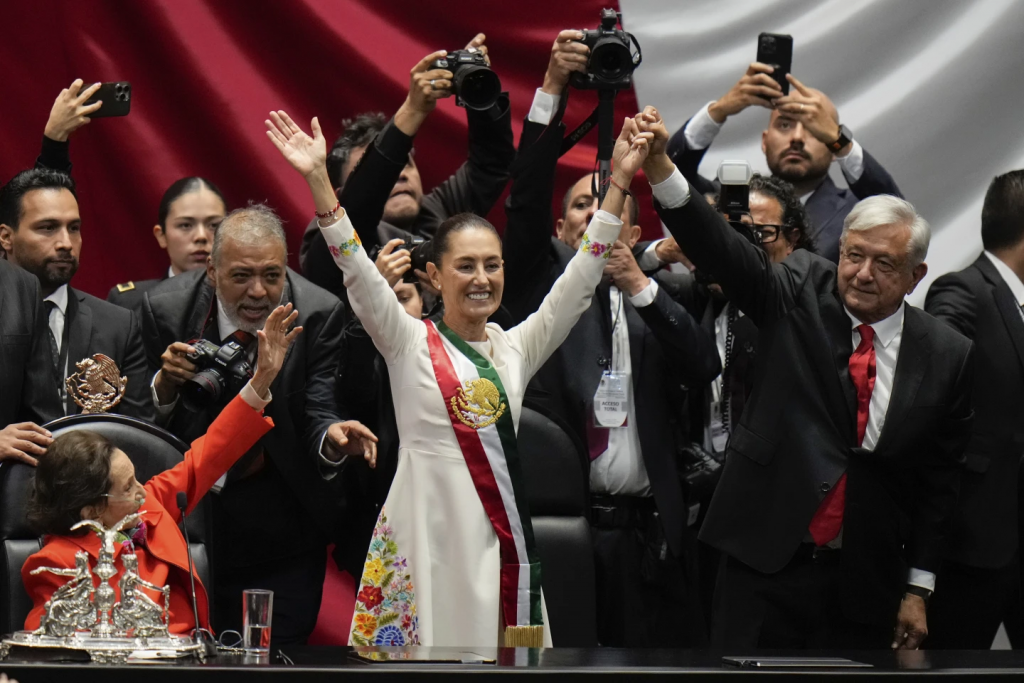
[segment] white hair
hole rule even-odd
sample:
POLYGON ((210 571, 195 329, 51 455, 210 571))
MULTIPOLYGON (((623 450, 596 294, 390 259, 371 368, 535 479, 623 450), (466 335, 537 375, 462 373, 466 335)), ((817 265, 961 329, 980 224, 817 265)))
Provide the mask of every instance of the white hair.
POLYGON ((907 256, 910 268, 915 268, 924 262, 927 255, 931 236, 928 222, 916 212, 914 206, 905 200, 891 195, 878 195, 864 199, 857 203, 845 219, 840 242, 841 248, 845 246, 847 234, 852 231, 862 231, 885 225, 905 225, 910 231, 907 256))
POLYGON ((287 243, 282 221, 270 207, 264 204, 251 202, 248 206, 236 209, 227 214, 214 234, 211 256, 215 266, 219 265, 224 242, 229 239, 247 246, 257 246, 272 241, 280 242, 287 255, 287 243))

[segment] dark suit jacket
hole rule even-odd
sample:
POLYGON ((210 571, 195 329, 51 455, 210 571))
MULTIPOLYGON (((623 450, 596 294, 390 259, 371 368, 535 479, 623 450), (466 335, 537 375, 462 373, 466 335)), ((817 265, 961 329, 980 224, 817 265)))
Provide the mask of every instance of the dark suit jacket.
MULTIPOLYGON (((335 503, 331 488, 319 474, 318 461, 322 436, 330 425, 341 420, 335 400, 335 376, 343 326, 344 307, 336 297, 290 270, 287 275, 289 298, 299 313, 296 323, 305 329, 289 349, 282 368, 271 387, 273 399, 263 413, 274 420, 274 428, 259 441, 272 465, 304 510, 305 518, 288 521, 319 529, 324 537, 331 532, 335 503)), ((215 292, 202 269, 170 278, 148 292, 143 301, 143 338, 152 377, 161 365, 160 356, 171 342, 200 338, 210 314, 216 324, 215 292)), ((205 432, 214 417, 210 412, 190 413, 178 403, 167 424, 168 430, 188 442, 205 432)), ((252 506, 252 514, 271 518, 283 510, 286 500, 238 501, 252 506)), ((225 494, 233 489, 230 485, 224 489, 225 494)), ((267 547, 267 555, 275 549, 267 547)))
POLYGON ((1011 291, 987 256, 983 254, 972 265, 960 272, 945 275, 932 283, 926 302, 926 310, 975 342, 976 367, 972 395, 976 417, 972 437, 966 449, 966 471, 963 475, 954 523, 949 558, 975 567, 996 568, 1006 566, 1013 558, 1018 546, 1018 476, 1024 443, 1024 317, 1011 291))
MULTIPOLYGON (((812 228, 811 236, 815 242, 817 253, 834 263, 838 263, 840 238, 844 220, 858 201, 867 197, 880 194, 902 195, 893 178, 865 149, 864 154, 864 170, 860 178, 847 189, 838 188, 828 175, 808 199, 806 206, 812 228)), ((668 147, 668 153, 692 187, 702 194, 719 192, 719 183, 700 176, 697 170, 708 148, 691 150, 684 135, 685 125, 671 137, 668 147)))
MULTIPOLYGON (((385 205, 406 164, 413 145, 413 138, 404 134, 391 121, 370 145, 342 188, 340 201, 361 238, 368 253, 391 239, 408 237, 414 234, 430 239, 444 220, 458 213, 471 212, 485 217, 503 191, 508 179, 508 169, 515 156, 508 95, 500 97, 495 110, 484 112, 466 109, 469 128, 469 157, 456 173, 423 197, 420 212, 412 226, 406 230, 382 221, 385 205)), ((342 273, 331 257, 315 220, 307 227, 300 253, 300 262, 303 272, 311 281, 340 296, 344 289, 342 273)))
MULTIPOLYGON (((69 287, 65 324, 70 326, 68 333, 68 375, 76 372, 75 363, 100 352, 114 360, 123 376, 128 378, 125 394, 121 402, 110 411, 153 422, 155 415, 152 404, 150 385, 151 375, 148 368, 142 342, 140 324, 136 313, 125 309, 69 287)), ((69 395, 65 407, 68 414, 76 414, 82 411, 69 395)))
POLYGON ((55 382, 53 365, 47 334, 47 317, 43 307, 38 278, 10 263, 4 258, 0 258, 0 429, 14 423, 29 421, 42 425, 62 415, 55 382))
POLYGON ((801 249, 780 264, 771 264, 766 254, 743 239, 705 202, 693 196, 682 208, 658 208, 663 220, 693 264, 719 281, 725 294, 759 326, 759 347, 753 390, 729 444, 726 465, 701 532, 701 539, 760 572, 774 573, 786 566, 808 534, 808 525, 826 494, 846 471, 847 481, 843 536, 841 598, 846 616, 859 622, 890 626, 898 608, 909 566, 937 573, 956 499, 964 449, 971 433, 972 342, 920 310, 906 304, 901 347, 884 428, 873 453, 856 446, 856 394, 847 369, 852 349, 852 325, 838 294, 836 265, 801 249))
POLYGON ((127 309, 140 313, 144 294, 168 278, 163 278, 128 282, 113 287, 109 290, 106 301, 127 309))
MULTIPOLYGON (((662 290, 651 305, 635 309, 623 294, 623 312, 629 333, 633 389, 641 451, 669 546, 677 556, 681 555, 686 521, 685 507, 676 464, 676 450, 685 443, 682 426, 682 384, 701 386, 709 382, 721 369, 713 338, 704 333, 687 311, 662 290)), ((516 162, 511 193, 506 208, 508 219, 504 239, 506 281, 504 301, 517 323, 536 309, 576 252, 551 236, 551 207, 555 168, 562 139, 561 124, 545 127, 526 121, 520 145, 520 157, 525 163, 516 162)), ((612 350, 609 286, 605 282, 562 346, 540 370, 531 384, 532 391, 548 397, 552 408, 587 443, 586 428, 595 392, 612 350)))

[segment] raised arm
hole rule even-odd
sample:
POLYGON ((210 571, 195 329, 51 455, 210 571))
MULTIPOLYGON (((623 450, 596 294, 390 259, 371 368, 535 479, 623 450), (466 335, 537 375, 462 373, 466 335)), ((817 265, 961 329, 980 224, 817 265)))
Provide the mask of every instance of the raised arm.
POLYGON ((773 266, 766 253, 746 240, 702 198, 694 198, 687 183, 664 150, 668 135, 657 109, 649 106, 638 118, 638 127, 653 133, 652 153, 643 167, 651 184, 659 214, 682 250, 697 268, 713 278, 731 300, 760 327, 779 317, 793 306, 792 292, 798 287, 793 271, 784 265, 773 266))
POLYGON ((70 175, 72 168, 69 155, 69 138, 72 133, 90 122, 89 116, 103 105, 101 101, 88 105, 83 104, 99 89, 101 84, 97 82, 85 88, 82 79, 77 79, 67 88, 62 90, 55 100, 45 127, 41 152, 35 164, 37 168, 47 168, 65 173, 70 175))
POLYGON ((311 121, 312 137, 301 130, 284 111, 272 112, 266 121, 268 137, 286 159, 306 180, 312 194, 319 223, 326 245, 336 264, 344 274, 344 282, 353 312, 359 319, 388 363, 409 349, 425 331, 422 324, 407 314, 384 277, 367 255, 351 222, 335 197, 326 168, 326 144, 317 119, 311 121))
POLYGON ((509 332, 510 341, 523 353, 527 377, 531 377, 562 343, 588 307, 610 257, 613 244, 618 240, 622 227, 621 215, 627 190, 647 154, 652 134, 638 131, 634 120, 626 118, 613 152, 614 170, 602 207, 593 217, 578 250, 541 304, 538 310, 509 332))

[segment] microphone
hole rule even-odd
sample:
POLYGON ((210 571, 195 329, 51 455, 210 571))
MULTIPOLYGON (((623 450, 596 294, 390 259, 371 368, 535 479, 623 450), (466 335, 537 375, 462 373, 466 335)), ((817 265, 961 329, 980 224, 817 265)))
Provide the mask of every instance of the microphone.
POLYGON ((176 502, 182 516, 182 529, 185 537, 188 562, 188 568, 191 585, 191 596, 195 621, 195 640, 203 646, 207 656, 216 656, 217 649, 210 632, 201 627, 197 603, 197 596, 195 584, 195 578, 191 548, 187 526, 185 522, 188 503, 187 494, 179 491, 176 495, 176 502))

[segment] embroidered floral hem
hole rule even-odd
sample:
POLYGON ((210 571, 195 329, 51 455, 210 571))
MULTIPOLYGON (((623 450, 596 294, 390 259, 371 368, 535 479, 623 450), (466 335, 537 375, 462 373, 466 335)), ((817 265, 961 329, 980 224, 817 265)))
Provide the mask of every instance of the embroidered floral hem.
POLYGON ((413 582, 406 557, 399 555, 399 548, 392 538, 393 532, 387 521, 386 509, 382 508, 373 533, 355 603, 350 641, 351 646, 402 646, 419 644, 418 623, 413 582))

